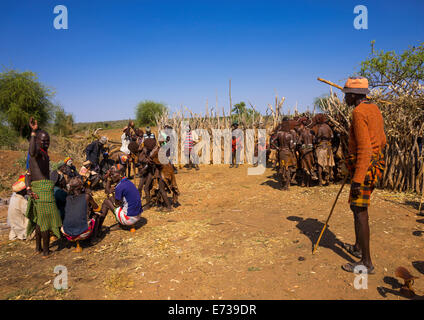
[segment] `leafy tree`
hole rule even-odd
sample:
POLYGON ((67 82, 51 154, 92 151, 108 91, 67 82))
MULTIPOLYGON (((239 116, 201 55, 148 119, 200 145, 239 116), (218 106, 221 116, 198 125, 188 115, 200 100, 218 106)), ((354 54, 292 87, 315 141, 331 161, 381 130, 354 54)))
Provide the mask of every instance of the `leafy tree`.
POLYGON ((247 108, 245 102, 242 101, 241 103, 235 104, 232 110, 233 115, 232 116, 232 121, 234 121, 239 120, 243 118, 247 120, 248 120, 254 117, 259 117, 260 113, 256 111, 253 107, 249 108, 247 108))
POLYGON ((28 122, 31 115, 37 119, 40 126, 44 126, 50 120, 53 109, 53 106, 50 100, 54 93, 38 81, 36 75, 31 72, 24 72, 20 73, 14 70, 10 70, 0 73, 0 111, 5 114, 7 121, 22 137, 29 133, 28 122))
POLYGON ((162 115, 163 113, 167 111, 167 107, 162 103, 155 102, 150 100, 146 100, 139 103, 136 108, 136 119, 137 125, 141 126, 146 125, 150 125, 152 126, 156 124, 156 119, 162 115))
POLYGON ((393 51, 384 52, 383 50, 377 52, 374 49, 374 41, 370 43, 372 47, 371 54, 367 59, 361 63, 360 75, 366 77, 369 81, 370 87, 381 89, 383 95, 394 97, 406 92, 411 95, 418 95, 422 94, 424 81, 424 42, 417 46, 413 46, 406 50, 401 54, 397 54, 393 51))
POLYGON ((67 136, 73 133, 74 125, 74 119, 72 114, 67 114, 62 107, 56 107, 56 110, 54 114, 53 133, 56 134, 63 136, 67 136))
POLYGON ((2 147, 13 148, 16 144, 18 141, 18 135, 16 131, 7 124, 6 119, 6 115, 0 111, 0 147, 2 147))
POLYGON ((245 102, 242 101, 241 103, 235 104, 231 112, 237 114, 237 115, 241 115, 247 113, 246 105, 245 102))

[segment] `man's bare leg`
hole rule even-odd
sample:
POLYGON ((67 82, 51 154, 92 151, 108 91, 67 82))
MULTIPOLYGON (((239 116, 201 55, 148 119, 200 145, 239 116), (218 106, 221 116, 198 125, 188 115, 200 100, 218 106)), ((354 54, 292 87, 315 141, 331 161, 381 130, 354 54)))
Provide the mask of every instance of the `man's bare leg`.
POLYGON ((149 209, 151 206, 151 202, 150 187, 152 183, 153 178, 153 174, 149 172, 147 176, 146 181, 144 185, 144 189, 146 198, 146 204, 144 209, 149 209))
POLYGON ((142 198, 142 192, 144 185, 146 181, 147 176, 145 175, 144 175, 140 178, 139 187, 138 185, 138 190, 140 194, 140 198, 142 198))
POLYGON ((36 251, 37 253, 41 253, 43 251, 42 248, 42 238, 40 228, 38 225, 36 225, 35 230, 36 247, 36 251))
POLYGON ((105 199, 103 203, 101 208, 101 212, 98 216, 96 220, 96 224, 93 237, 97 239, 100 235, 101 237, 102 230, 102 226, 105 219, 109 210, 113 211, 114 213, 115 208, 113 205, 112 201, 109 199, 105 199))
POLYGON ((49 230, 41 232, 41 236, 43 244, 43 258, 47 258, 51 252, 49 249, 50 241, 50 231, 49 230))
POLYGON ((367 208, 358 207, 354 207, 354 214, 358 216, 359 228, 359 241, 362 253, 362 257, 361 261, 365 266, 369 268, 374 267, 371 260, 370 249, 370 236, 369 221, 368 212, 367 208))
POLYGON ((318 185, 321 186, 322 186, 322 172, 323 170, 321 166, 318 166, 318 181, 319 179, 318 185))
MULTIPOLYGON (((369 222, 368 211, 367 207, 350 206, 355 216, 355 233, 357 238, 355 242, 359 242, 359 245, 361 252, 362 257, 360 261, 356 263, 349 263, 341 267, 347 271, 354 272, 355 266, 359 265, 363 265, 367 268, 370 273, 374 273, 374 267, 371 260, 370 249, 370 235, 369 222)), ((355 243, 355 250, 357 247, 357 243, 355 243)))
POLYGON ((172 207, 167 195, 167 192, 165 190, 165 186, 164 182, 160 179, 159 180, 159 192, 162 197, 163 200, 167 208, 167 210, 172 210, 172 207))

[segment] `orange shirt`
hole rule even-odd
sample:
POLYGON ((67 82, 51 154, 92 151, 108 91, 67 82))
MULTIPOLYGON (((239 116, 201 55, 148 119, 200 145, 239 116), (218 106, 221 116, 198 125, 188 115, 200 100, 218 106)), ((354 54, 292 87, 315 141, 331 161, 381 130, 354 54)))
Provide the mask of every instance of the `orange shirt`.
POLYGON ((349 154, 356 155, 356 161, 354 174, 352 181, 363 184, 367 172, 370 165, 372 156, 379 153, 382 150, 386 143, 386 137, 384 131, 384 127, 383 118, 378 106, 372 103, 362 102, 353 111, 352 116, 352 120, 349 135, 349 144, 348 148, 349 154))

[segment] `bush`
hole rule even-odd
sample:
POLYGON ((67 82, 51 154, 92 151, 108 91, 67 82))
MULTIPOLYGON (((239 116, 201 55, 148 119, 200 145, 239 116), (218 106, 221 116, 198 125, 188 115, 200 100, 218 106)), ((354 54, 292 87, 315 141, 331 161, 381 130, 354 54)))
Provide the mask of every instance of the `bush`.
POLYGON ((155 125, 158 118, 162 116, 163 113, 167 111, 167 109, 165 105, 161 103, 154 102, 154 101, 148 100, 141 102, 137 105, 136 110, 136 121, 138 126, 151 125, 151 126, 155 125))
POLYGON ((17 132, 10 128, 6 126, 0 124, 0 147, 11 149, 14 149, 16 145, 18 142, 18 136, 17 132))
POLYGON ((67 114, 61 107, 57 107, 57 109, 55 112, 55 116, 53 126, 53 133, 62 136, 67 136, 73 133, 74 120, 72 114, 67 114))
POLYGON ((31 115, 36 118, 40 127, 45 126, 49 121, 53 108, 50 98, 53 96, 53 92, 38 81, 36 75, 31 72, 24 72, 20 73, 14 70, 8 70, 0 74, 0 110, 6 117, 6 119, 10 126, 23 137, 29 134, 29 130, 28 122, 31 115))

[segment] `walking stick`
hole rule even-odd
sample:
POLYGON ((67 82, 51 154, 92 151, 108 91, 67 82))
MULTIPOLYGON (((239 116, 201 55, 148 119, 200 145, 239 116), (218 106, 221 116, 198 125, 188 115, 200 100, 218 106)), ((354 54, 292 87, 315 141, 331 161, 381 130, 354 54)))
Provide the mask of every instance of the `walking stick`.
POLYGON ((336 204, 341 193, 348 178, 348 176, 347 174, 340 189, 337 195, 333 204, 329 215, 327 219, 319 237, 316 244, 315 245, 312 253, 314 254, 316 251, 320 242, 322 236, 324 232, 328 225, 328 223, 334 210, 336 204))

